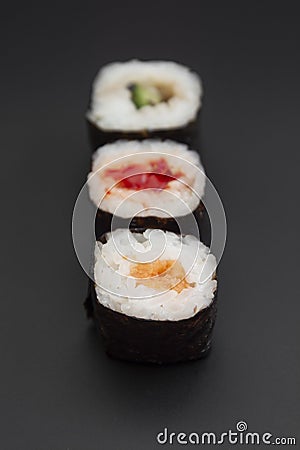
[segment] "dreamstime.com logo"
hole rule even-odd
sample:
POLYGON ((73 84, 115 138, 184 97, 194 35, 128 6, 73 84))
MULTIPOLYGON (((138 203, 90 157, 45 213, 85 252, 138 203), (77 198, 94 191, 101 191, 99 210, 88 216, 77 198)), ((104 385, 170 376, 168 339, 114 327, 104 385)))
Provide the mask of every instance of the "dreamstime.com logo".
POLYGON ((244 421, 239 421, 236 425, 235 430, 230 429, 224 432, 218 434, 213 432, 192 432, 188 433, 180 432, 171 432, 166 428, 157 434, 156 439, 158 443, 162 445, 166 444, 197 445, 243 445, 296 445, 296 437, 275 437, 272 433, 268 432, 261 433, 248 431, 248 424, 244 421))

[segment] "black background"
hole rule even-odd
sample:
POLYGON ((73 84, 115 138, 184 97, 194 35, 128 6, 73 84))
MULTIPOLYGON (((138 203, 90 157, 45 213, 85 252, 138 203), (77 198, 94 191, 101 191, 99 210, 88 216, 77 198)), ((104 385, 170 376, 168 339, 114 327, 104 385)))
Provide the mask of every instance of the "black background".
POLYGON ((292 2, 208 2, 88 2, 9 2, 2 11, 1 40, 1 202, 1 237, 2 287, 0 336, 1 356, 1 419, 0 448, 6 450, 39 450, 156 449, 156 434, 166 426, 172 431, 225 431, 244 419, 252 431, 268 431, 277 436, 296 436, 299 431, 299 306, 298 267, 299 245, 298 194, 299 148, 299 14, 292 2), (133 57, 148 59, 172 59, 190 66, 202 76, 205 92, 201 123, 207 173, 219 191, 227 214, 228 226, 227 246, 219 271, 219 310, 213 352, 205 361, 161 368, 127 364, 108 359, 103 352, 92 327, 85 319, 82 303, 86 293, 86 279, 72 249, 71 218, 73 204, 88 172, 90 155, 84 118, 91 81, 101 65, 114 60, 125 60, 133 57))

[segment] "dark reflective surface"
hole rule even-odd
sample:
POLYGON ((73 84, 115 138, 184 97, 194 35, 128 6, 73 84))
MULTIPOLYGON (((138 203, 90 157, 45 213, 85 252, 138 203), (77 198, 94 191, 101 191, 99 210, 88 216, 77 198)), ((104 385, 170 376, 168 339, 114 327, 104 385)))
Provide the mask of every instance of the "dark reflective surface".
POLYGON ((234 428, 237 420, 246 420, 251 431, 268 431, 278 436, 297 435, 299 427, 299 363, 298 359, 299 325, 299 297, 297 293, 299 242, 298 190, 299 152, 299 14, 294 7, 267 2, 240 4, 194 2, 188 5, 166 1, 159 4, 159 12, 145 4, 148 19, 140 20, 142 5, 91 2, 9 3, 2 11, 1 130, 2 172, 2 294, 0 308, 1 383, 0 388, 1 428, 0 447, 6 450, 135 450, 156 448, 155 435, 166 426, 172 431, 226 431, 234 428), (207 173, 221 194, 228 218, 228 240, 225 254, 219 269, 219 304, 212 351, 208 358, 197 362, 161 368, 135 365, 111 360, 104 354, 94 331, 85 317, 82 304, 86 294, 87 280, 76 259, 71 240, 71 214, 74 202, 89 169, 90 149, 84 116, 91 82, 100 64, 134 57, 153 59, 173 59, 190 66, 202 76, 205 92, 200 127, 207 173))

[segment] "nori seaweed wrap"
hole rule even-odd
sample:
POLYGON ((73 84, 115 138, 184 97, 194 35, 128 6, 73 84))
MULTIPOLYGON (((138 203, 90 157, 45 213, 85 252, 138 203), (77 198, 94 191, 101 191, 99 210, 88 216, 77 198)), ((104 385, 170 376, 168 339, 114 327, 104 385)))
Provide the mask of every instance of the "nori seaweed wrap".
MULTIPOLYGON (((140 285, 136 284, 136 289, 140 289, 141 298, 125 299, 120 299, 109 292, 114 282, 99 262, 101 258, 100 253, 104 254, 103 258, 109 260, 109 250, 108 246, 112 241, 112 234, 102 237, 102 244, 106 244, 105 251, 96 247, 95 283, 90 280, 88 296, 85 303, 88 316, 93 318, 97 328, 103 338, 106 352, 109 356, 120 359, 137 362, 163 364, 192 360, 202 358, 207 355, 211 347, 212 333, 216 317, 217 306, 216 297, 216 281, 214 273, 199 289, 197 282, 191 280, 196 280, 197 272, 202 263, 199 256, 193 269, 196 273, 191 276, 182 271, 180 280, 176 278, 176 272, 183 270, 187 263, 184 255, 174 261, 163 257, 173 254, 171 250, 166 250, 164 255, 160 255, 158 259, 150 263, 128 263, 134 270, 130 269, 137 282, 141 281, 140 285), (158 290, 161 286, 169 288, 168 292, 163 292, 161 297, 147 299, 148 290, 154 285, 158 290), (102 282, 104 276, 109 282, 102 291, 99 286, 102 282), (151 268, 151 278, 143 277, 151 268), (178 308, 174 307, 174 302, 178 302, 178 308), (155 272, 158 267, 161 271, 155 272)), ((201 257, 208 255, 208 249, 192 236, 185 236, 183 240, 183 246, 188 253, 199 244, 201 257)), ((128 230, 119 230, 114 232, 116 242, 122 242, 124 252, 124 234, 128 230)), ((136 230, 132 236, 144 236, 146 241, 150 238, 151 230, 144 231, 136 230)), ((179 237, 171 233, 167 237, 172 247, 178 241, 179 237)), ((122 294, 126 293, 126 286, 127 282, 125 276, 124 289, 122 294)), ((116 279, 116 287, 120 288, 120 279, 116 279)), ((152 236, 152 244, 156 244, 156 238, 152 236)), ((131 295, 135 289, 131 287, 131 295)), ((156 234, 160 230, 153 230, 156 234)), ((143 241, 137 238, 139 243, 143 241)), ((132 255, 129 250, 128 255, 132 255)))
POLYGON ((106 144, 114 142, 118 140, 134 140, 155 139, 166 140, 170 139, 187 145, 192 148, 196 148, 198 152, 202 155, 203 151, 201 143, 198 120, 195 120, 182 127, 176 128, 172 128, 165 130, 144 130, 133 132, 118 130, 114 131, 101 129, 89 120, 87 120, 87 124, 89 140, 92 152, 96 151, 100 147, 106 144))
POLYGON ((200 78, 186 67, 170 61, 133 61, 109 64, 100 71, 93 84, 87 116, 88 130, 92 151, 95 151, 98 147, 121 139, 132 140, 155 139, 171 139, 188 145, 199 150, 198 117, 198 112, 201 106, 202 88, 200 78))
POLYGON ((143 217, 136 216, 129 220, 112 214, 108 212, 98 209, 96 213, 95 222, 95 236, 98 241, 103 234, 121 228, 127 228, 133 231, 137 229, 160 229, 164 231, 169 231, 178 234, 196 234, 206 246, 210 246, 211 242, 211 226, 209 217, 206 209, 203 203, 201 201, 197 208, 192 213, 176 218, 151 216, 143 217))
MULTIPOLYGON (((202 234, 206 230, 202 219, 207 214, 201 199, 204 193, 205 183, 205 174, 198 154, 179 143, 171 141, 160 141, 146 140, 142 141, 121 141, 101 147, 94 155, 91 173, 88 177, 89 192, 92 200, 97 207, 95 226, 97 240, 102 234, 117 228, 158 228, 179 233, 197 235, 199 230, 202 234)), ((200 238, 209 245, 209 236, 207 232, 200 238)))

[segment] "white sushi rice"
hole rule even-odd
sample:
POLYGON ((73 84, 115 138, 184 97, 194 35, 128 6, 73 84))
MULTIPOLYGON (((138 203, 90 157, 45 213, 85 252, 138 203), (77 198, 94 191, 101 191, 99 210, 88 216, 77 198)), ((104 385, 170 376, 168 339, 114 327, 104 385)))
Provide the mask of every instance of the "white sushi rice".
POLYGON ((92 169, 88 176, 89 195, 94 204, 100 209, 123 218, 130 218, 134 216, 179 217, 187 215, 197 208, 204 194, 205 186, 205 173, 198 154, 188 149, 186 145, 171 141, 143 140, 145 141, 120 141, 100 147, 95 153, 93 158, 92 169), (150 161, 161 159, 165 160, 174 173, 179 170, 182 175, 168 183, 167 187, 163 189, 149 189, 137 190, 116 186, 116 180, 106 175, 108 169, 116 169, 128 166, 132 164, 146 164, 150 161))
POLYGON ((107 235, 106 244, 96 243, 94 274, 97 298, 101 304, 115 311, 131 316, 145 319, 177 321, 191 317, 211 304, 214 298, 217 286, 217 282, 215 278, 216 260, 207 247, 197 239, 190 235, 183 237, 170 232, 164 232, 160 230, 146 230, 143 234, 133 233, 125 229, 118 229, 107 235), (157 261, 176 260, 181 264, 185 272, 185 280, 193 286, 184 289, 179 293, 173 289, 166 290, 157 286, 154 288, 138 283, 139 279, 130 276, 130 271, 133 264, 157 261))
POLYGON ((93 84, 90 109, 87 113, 87 118, 101 129, 109 131, 126 131, 159 130, 182 127, 195 119, 197 112, 201 105, 202 86, 199 77, 184 66, 174 62, 160 61, 143 61, 133 60, 128 62, 108 64, 98 74, 93 84), (172 97, 167 101, 159 103, 153 106, 149 105, 137 109, 131 98, 131 93, 127 86, 135 83, 146 83, 154 86, 165 85, 172 93, 172 97))

